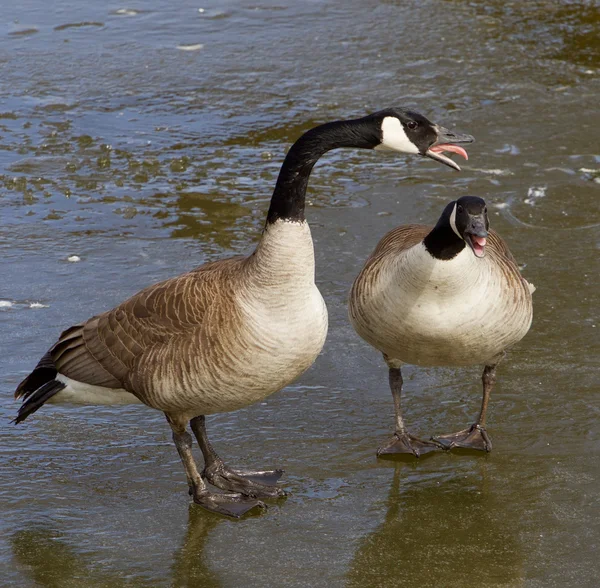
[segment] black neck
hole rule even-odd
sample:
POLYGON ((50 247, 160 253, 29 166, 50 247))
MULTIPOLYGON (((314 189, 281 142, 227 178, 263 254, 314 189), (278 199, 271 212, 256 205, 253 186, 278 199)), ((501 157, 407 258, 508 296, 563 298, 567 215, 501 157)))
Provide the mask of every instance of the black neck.
POLYGON ((433 230, 426 236, 423 242, 427 250, 434 258, 442 260, 450 260, 460 253, 464 249, 466 245, 465 241, 456 235, 447 221, 444 223, 441 218, 433 230))
POLYGON ((327 152, 333 149, 345 147, 353 148, 373 148, 381 142, 380 130, 368 116, 361 119, 331 122, 314 128, 305 133, 292 145, 282 165, 272 197, 267 219, 267 224, 272 223, 279 219, 298 221, 304 220, 305 196, 310 173, 318 159, 327 152))

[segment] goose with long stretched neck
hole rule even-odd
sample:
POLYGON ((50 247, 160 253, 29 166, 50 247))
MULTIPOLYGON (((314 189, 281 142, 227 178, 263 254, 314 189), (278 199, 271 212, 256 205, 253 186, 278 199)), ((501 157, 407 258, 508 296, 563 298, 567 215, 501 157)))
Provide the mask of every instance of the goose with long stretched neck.
POLYGON ((118 404, 141 403, 164 412, 171 427, 174 442, 182 461, 192 499, 206 509, 236 517, 263 503, 258 499, 285 495, 276 483, 283 471, 245 471, 228 468, 213 449, 206 434, 205 415, 236 410, 261 400, 296 380, 316 359, 325 341, 328 321, 326 306, 315 284, 314 253, 310 230, 304 217, 306 187, 312 168, 320 157, 334 148, 382 149, 425 156, 457 168, 443 151, 463 151, 459 144, 473 141, 471 136, 453 134, 417 113, 398 109, 389 109, 357 119, 332 122, 310 129, 293 144, 283 163, 273 193, 265 227, 255 251, 249 257, 235 257, 203 265, 190 272, 146 288, 113 309, 67 329, 18 387, 14 396, 24 399, 15 421, 20 423, 47 402, 94 404, 118 404), (205 467, 200 473, 191 452, 192 438, 186 429, 189 423, 203 454, 205 467), (206 481, 227 492, 221 493, 209 491, 206 481))
POLYGON ((379 448, 377 455, 399 453, 419 455, 441 448, 461 447, 489 451, 493 448, 485 427, 488 402, 496 377, 496 367, 506 349, 521 340, 529 330, 532 320, 532 294, 535 288, 522 277, 515 260, 505 243, 489 226, 486 203, 482 198, 465 196, 447 205, 435 227, 409 225, 397 227, 383 237, 353 284, 349 304, 350 320, 359 335, 382 353, 389 369, 389 382, 395 406, 396 427, 393 437, 379 448), (482 405, 476 423, 457 433, 435 437, 433 441, 423 440, 409 433, 404 423, 401 410, 402 370, 403 363, 424 366, 463 366, 484 364, 482 405))

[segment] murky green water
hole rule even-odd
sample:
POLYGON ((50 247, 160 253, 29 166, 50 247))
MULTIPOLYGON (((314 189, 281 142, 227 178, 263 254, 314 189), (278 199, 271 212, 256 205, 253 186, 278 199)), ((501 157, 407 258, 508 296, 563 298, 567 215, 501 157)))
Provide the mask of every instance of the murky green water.
MULTIPOLYGON (((600 194, 598 6, 595 2, 327 1, 297 2, 78 2, 30 0, 3 5, 0 29, 0 326, 1 377, 0 584, 8 586, 316 586, 596 586, 598 575, 598 403, 600 194), (145 285, 216 258, 250 250, 260 231, 277 170, 287 147, 302 131, 319 122, 379 109, 391 105, 413 105, 441 123, 470 132, 478 138, 460 175, 432 162, 361 152, 334 152, 317 165, 310 186, 308 215, 317 247, 318 281, 330 310, 330 334, 323 354, 299 382, 255 407, 209 419, 209 430, 220 452, 232 465, 285 467, 289 499, 272 505, 266 514, 234 522, 189 506, 185 478, 163 416, 144 408, 46 408, 20 428, 7 424, 17 410, 11 392, 64 327, 110 307, 145 285), (392 405, 382 359, 354 334, 346 319, 345 301, 352 279, 381 234, 399 223, 436 220, 445 202, 464 193, 484 196, 495 210, 491 221, 511 246, 536 290, 534 328, 501 366, 488 420, 495 451, 487 456, 442 452, 415 463, 375 460, 374 450, 392 429, 392 405)), ((406 416, 414 431, 425 436, 456 430, 472 422, 480 402, 480 370, 406 369, 406 416)))

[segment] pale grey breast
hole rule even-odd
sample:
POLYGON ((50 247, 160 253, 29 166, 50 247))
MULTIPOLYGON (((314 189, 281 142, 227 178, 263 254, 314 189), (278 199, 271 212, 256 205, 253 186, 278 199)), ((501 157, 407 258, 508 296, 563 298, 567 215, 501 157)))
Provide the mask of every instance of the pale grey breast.
POLYGON ((467 247, 452 260, 436 260, 426 251, 422 241, 432 228, 421 225, 407 225, 393 230, 383 238, 354 283, 350 298, 350 319, 358 333, 366 340, 391 358, 418 365, 467 365, 484 362, 520 340, 528 331, 532 318, 532 303, 530 286, 521 276, 515 261, 502 239, 491 230, 484 259, 476 258, 467 247))

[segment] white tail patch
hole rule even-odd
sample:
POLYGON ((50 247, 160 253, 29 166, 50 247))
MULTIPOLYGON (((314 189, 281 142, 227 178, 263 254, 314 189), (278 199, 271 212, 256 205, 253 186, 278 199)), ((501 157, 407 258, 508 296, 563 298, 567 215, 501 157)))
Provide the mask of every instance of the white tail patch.
POLYGON ((115 389, 92 385, 69 378, 59 373, 55 379, 63 383, 66 387, 51 398, 48 403, 69 403, 85 405, 116 405, 141 404, 141 402, 137 397, 123 389, 115 389))

